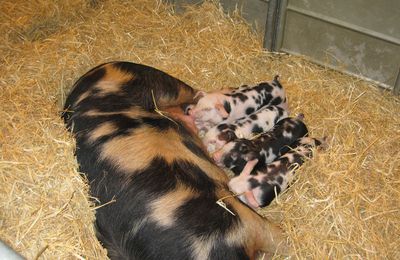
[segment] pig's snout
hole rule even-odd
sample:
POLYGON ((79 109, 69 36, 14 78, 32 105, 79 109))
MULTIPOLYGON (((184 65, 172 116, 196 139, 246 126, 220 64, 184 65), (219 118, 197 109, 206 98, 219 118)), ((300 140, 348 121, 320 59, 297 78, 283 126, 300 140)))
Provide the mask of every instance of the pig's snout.
POLYGON ((227 142, 216 139, 212 139, 206 142, 205 141, 208 152, 212 153, 221 149, 226 143, 227 142))
POLYGON ((223 156, 223 152, 220 150, 217 151, 212 154, 212 156, 213 160, 218 164, 220 164, 222 156, 223 156))
POLYGON ((206 141, 205 144, 208 152, 211 153, 215 152, 216 150, 216 141, 214 140, 210 140, 212 141, 206 141))

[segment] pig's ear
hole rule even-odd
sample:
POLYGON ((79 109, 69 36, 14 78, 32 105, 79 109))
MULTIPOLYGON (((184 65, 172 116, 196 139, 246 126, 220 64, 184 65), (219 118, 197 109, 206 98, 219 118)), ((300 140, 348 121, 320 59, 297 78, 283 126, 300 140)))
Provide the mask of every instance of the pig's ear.
POLYGON ((184 106, 183 105, 184 114, 187 115, 193 115, 193 110, 195 106, 192 104, 188 104, 184 106))
POLYGON ((194 100, 199 99, 205 96, 206 92, 204 91, 197 91, 197 92, 194 97, 194 100))
POLYGON ((233 141, 233 140, 237 139, 237 137, 234 131, 228 130, 227 133, 227 140, 228 138, 227 142, 233 141))
POLYGON ((329 146, 329 140, 328 136, 324 136, 321 140, 321 146, 320 144, 321 149, 327 149, 329 146))
POLYGON ((218 135, 218 139, 225 141, 227 143, 232 141, 236 139, 237 139, 236 135, 233 130, 228 130, 223 132, 218 135))
POLYGON ((303 113, 300 113, 296 115, 296 118, 300 120, 304 120, 305 116, 303 113))
POLYGON ((223 118, 227 118, 229 115, 227 111, 225 109, 223 105, 224 104, 218 103, 217 102, 216 106, 215 106, 218 112, 223 118))

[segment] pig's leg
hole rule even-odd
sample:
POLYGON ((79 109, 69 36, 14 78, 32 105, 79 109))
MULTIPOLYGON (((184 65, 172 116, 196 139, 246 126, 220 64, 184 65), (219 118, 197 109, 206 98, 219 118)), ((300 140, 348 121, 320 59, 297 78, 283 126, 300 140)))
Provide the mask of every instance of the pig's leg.
MULTIPOLYGON (((250 176, 250 174, 254 168, 257 163, 258 163, 258 159, 253 159, 255 160, 248 161, 240 174, 240 176, 250 176)), ((244 192, 245 197, 250 207, 251 206, 253 208, 258 208, 259 206, 258 202, 256 200, 252 191, 253 190, 248 190, 244 192)))
POLYGON ((253 208, 259 208, 259 205, 255 198, 253 193, 251 189, 250 191, 246 191, 244 194, 247 201, 250 207, 251 206, 253 208))
POLYGON ((255 160, 248 161, 240 174, 240 175, 244 175, 245 176, 250 175, 250 174, 254 168, 257 163, 258 163, 258 159, 253 159, 255 160))
POLYGON ((237 194, 241 201, 247 204, 251 207, 253 208, 257 208, 260 206, 259 205, 254 195, 249 182, 252 177, 250 176, 241 175, 231 179, 228 185, 231 191, 232 191, 236 194, 237 194))
POLYGON ((223 118, 227 118, 229 115, 227 111, 225 109, 222 103, 217 103, 216 106, 215 106, 218 112, 221 116, 223 118))
POLYGON ((218 163, 220 163, 223 153, 222 149, 218 149, 220 150, 215 151, 212 155, 213 160, 218 163))

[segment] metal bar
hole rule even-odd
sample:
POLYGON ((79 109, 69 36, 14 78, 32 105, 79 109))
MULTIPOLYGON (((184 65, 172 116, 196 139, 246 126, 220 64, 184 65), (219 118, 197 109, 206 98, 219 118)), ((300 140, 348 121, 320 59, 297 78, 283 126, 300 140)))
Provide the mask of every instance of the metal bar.
POLYGON ((276 34, 274 46, 273 52, 274 51, 280 52, 283 45, 284 32, 287 12, 286 13, 286 9, 288 4, 288 0, 279 0, 279 3, 277 13, 276 30, 276 34))
POLYGON ((274 46, 276 35, 276 23, 275 25, 276 19, 276 12, 278 1, 279 0, 270 0, 268 4, 268 8, 266 22, 264 40, 263 47, 270 51, 274 51, 274 46))
POLYGON ((393 92, 394 94, 399 95, 400 95, 400 67, 397 74, 397 77, 394 85, 393 92))
POLYGON ((323 15, 310 11, 292 6, 290 6, 290 5, 286 7, 287 10, 295 12, 302 15, 306 16, 326 22, 332 24, 351 30, 357 32, 367 35, 371 37, 386 41, 387 42, 394 44, 400 45, 400 39, 393 37, 371 30, 364 28, 360 26, 354 25, 329 16, 323 15))

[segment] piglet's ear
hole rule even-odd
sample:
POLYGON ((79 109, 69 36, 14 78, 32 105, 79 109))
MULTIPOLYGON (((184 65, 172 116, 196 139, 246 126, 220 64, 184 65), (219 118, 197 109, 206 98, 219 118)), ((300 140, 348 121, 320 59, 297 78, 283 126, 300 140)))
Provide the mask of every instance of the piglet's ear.
POLYGON ((199 99, 205 96, 206 92, 204 91, 199 91, 195 94, 194 99, 199 99))
POLYGON ((229 115, 227 111, 226 111, 224 107, 221 103, 217 103, 215 107, 220 115, 224 118, 227 118, 229 115))
POLYGON ((222 132, 222 133, 218 135, 218 139, 219 139, 227 143, 232 141, 238 138, 236 136, 234 132, 235 131, 227 130, 229 131, 222 132))
POLYGON ((227 142, 233 141, 233 140, 237 139, 236 135, 234 131, 229 130, 228 132, 227 130, 227 140, 228 138, 227 142))
POLYGON ((296 115, 296 118, 300 120, 304 120, 305 117, 303 113, 300 113, 296 115))

